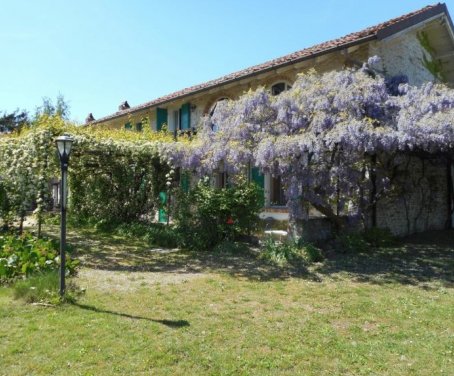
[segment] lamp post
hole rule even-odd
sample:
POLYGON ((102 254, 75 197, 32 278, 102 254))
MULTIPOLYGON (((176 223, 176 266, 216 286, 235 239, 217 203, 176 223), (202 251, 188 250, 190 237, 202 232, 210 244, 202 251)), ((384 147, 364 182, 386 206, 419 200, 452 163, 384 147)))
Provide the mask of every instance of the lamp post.
POLYGON ((61 212, 60 246, 60 296, 64 296, 65 292, 65 275, 66 253, 65 255, 66 247, 66 217, 67 195, 67 176, 69 160, 73 139, 67 135, 63 135, 56 138, 56 144, 60 160, 61 168, 60 200, 61 212))

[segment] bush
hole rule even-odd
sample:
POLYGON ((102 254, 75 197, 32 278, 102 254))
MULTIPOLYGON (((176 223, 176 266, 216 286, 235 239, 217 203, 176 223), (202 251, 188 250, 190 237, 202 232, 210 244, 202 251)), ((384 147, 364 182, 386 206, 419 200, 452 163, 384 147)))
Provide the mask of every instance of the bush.
POLYGON ((395 244, 395 238, 392 234, 389 229, 382 229, 374 227, 366 230, 363 232, 359 232, 344 234, 338 237, 337 239, 341 247, 343 252, 347 252, 360 253, 366 252, 374 248, 386 247, 395 244))
POLYGON ((242 235, 249 235, 256 229, 259 219, 258 215, 263 205, 263 191, 255 184, 241 182, 233 187, 218 189, 212 187, 206 182, 202 181, 188 193, 177 191, 176 203, 173 208, 173 216, 178 234, 178 242, 181 247, 198 250, 209 250, 225 240, 233 241, 242 235))
POLYGON ((301 247, 302 250, 305 255, 307 261, 311 262, 320 262, 324 260, 324 257, 320 249, 310 243, 303 243, 301 247))
POLYGON ((178 234, 176 231, 174 226, 170 226, 160 223, 150 223, 138 222, 118 224, 102 221, 96 228, 98 230, 104 232, 117 234, 121 236, 143 239, 153 246, 157 246, 167 248, 174 248, 178 247, 178 234))
POLYGON ((215 246, 214 251, 215 253, 224 254, 230 254, 228 255, 235 254, 246 253, 249 249, 247 245, 243 243, 226 240, 222 242, 215 246))
POLYGON ((368 251, 369 245, 365 240, 363 234, 355 232, 356 233, 351 233, 343 234, 337 237, 337 240, 340 246, 340 250, 345 253, 360 253, 368 251))
MULTIPOLYGON (((27 277, 33 274, 54 270, 59 268, 59 243, 55 241, 47 239, 41 239, 34 237, 31 234, 25 233, 19 236, 13 234, 0 236, 0 283, 10 281, 19 277, 27 277)), ((66 263, 66 271, 67 275, 75 274, 79 262, 67 256, 66 263)))
POLYGON ((149 244, 158 246, 166 248, 174 248, 178 247, 179 242, 178 241, 178 234, 173 226, 169 226, 162 224, 153 224, 148 226, 148 230, 146 233, 146 238, 149 244))
POLYGON ((364 240, 372 246, 377 248, 391 246, 395 244, 396 240, 394 236, 388 228, 384 229, 375 227, 365 230, 364 235, 364 240))
POLYGON ((281 266, 288 264, 309 264, 315 262, 323 261, 323 256, 320 250, 310 243, 305 243, 300 245, 297 243, 288 241, 286 242, 279 242, 269 236, 264 242, 262 249, 261 257, 274 263, 281 266))

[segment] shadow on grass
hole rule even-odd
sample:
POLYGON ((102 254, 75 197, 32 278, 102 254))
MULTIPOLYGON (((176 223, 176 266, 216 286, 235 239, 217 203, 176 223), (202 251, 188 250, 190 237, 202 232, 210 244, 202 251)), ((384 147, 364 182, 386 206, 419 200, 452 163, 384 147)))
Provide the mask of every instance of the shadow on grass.
POLYGON ((158 323, 166 326, 172 328, 179 328, 186 327, 190 326, 189 322, 185 320, 170 320, 162 319, 164 320, 157 319, 153 319, 145 317, 133 315, 128 314, 124 313, 101 309, 94 306, 77 303, 72 303, 72 305, 80 308, 86 310, 99 313, 104 313, 118 316, 132 319, 137 320, 143 320, 158 323))
POLYGON ((313 270, 323 275, 335 278, 346 274, 351 278, 359 282, 367 282, 379 284, 392 283, 397 283, 411 285, 418 285, 424 288, 429 288, 428 283, 438 282, 447 287, 454 287, 454 231, 448 230, 446 231, 434 231, 418 234, 402 239, 393 247, 374 249, 358 254, 337 254, 313 270))
POLYGON ((194 252, 182 250, 166 250, 149 246, 145 241, 101 233, 88 229, 69 231, 68 238, 77 250, 77 256, 81 258, 84 266, 89 268, 113 271, 137 272, 198 273, 216 272, 224 273, 237 277, 260 281, 283 280, 293 277, 316 281, 327 279, 339 279, 347 277, 352 280, 379 284, 392 283, 419 285, 424 288, 428 288, 427 283, 438 282, 445 286, 454 286, 454 230, 426 232, 402 239, 395 247, 372 249, 367 252, 358 254, 335 254, 324 262, 310 267, 303 264, 279 267, 264 261, 251 252, 236 254, 219 254, 207 252, 194 252))

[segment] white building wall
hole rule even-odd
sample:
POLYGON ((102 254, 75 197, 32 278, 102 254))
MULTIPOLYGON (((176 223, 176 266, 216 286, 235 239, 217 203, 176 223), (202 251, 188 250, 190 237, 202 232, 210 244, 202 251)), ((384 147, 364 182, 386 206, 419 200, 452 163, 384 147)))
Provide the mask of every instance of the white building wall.
POLYGON ((370 57, 376 55, 382 58, 382 69, 387 76, 393 76, 403 74, 407 76, 411 85, 419 86, 428 81, 434 81, 434 76, 423 66, 423 59, 424 53, 429 58, 428 54, 421 45, 417 37, 417 31, 413 30, 403 34, 398 34, 383 40, 370 43, 369 53, 370 57))

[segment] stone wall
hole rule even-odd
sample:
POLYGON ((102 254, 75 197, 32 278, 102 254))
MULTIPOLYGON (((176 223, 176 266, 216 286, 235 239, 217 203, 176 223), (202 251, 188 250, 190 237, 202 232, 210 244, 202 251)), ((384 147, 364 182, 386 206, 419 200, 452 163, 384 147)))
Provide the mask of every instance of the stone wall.
POLYGON ((382 61, 382 69, 387 76, 392 76, 404 74, 409 78, 409 84, 419 86, 428 81, 434 81, 434 76, 423 66, 423 55, 427 54, 418 39, 416 31, 411 31, 403 34, 398 34, 387 39, 370 43, 369 52, 370 57, 376 55, 381 57, 382 61))
POLYGON ((441 160, 431 161, 423 161, 418 158, 413 158, 409 163, 407 171, 400 169, 398 175, 399 184, 402 188, 396 192, 396 194, 380 201, 377 205, 377 226, 383 228, 389 228, 393 234, 400 236, 408 235, 414 233, 429 230, 436 230, 445 228, 448 217, 448 196, 447 173, 446 162, 441 160))
MULTIPOLYGON (((377 205, 377 227, 389 229, 395 236, 405 236, 424 231, 445 229, 448 221, 448 185, 446 160, 423 160, 414 157, 398 170, 396 180, 396 188, 393 193, 379 201, 377 205)), ((321 216, 313 216, 306 222, 299 223, 295 228, 296 233, 308 241, 319 241, 332 238, 334 227, 328 219, 321 216)), ((357 231, 363 228, 361 224, 355 228, 349 228, 347 223, 347 231, 357 231)), ((454 177, 454 167, 451 173, 454 177)), ((372 226, 370 221, 368 226, 372 226)))

